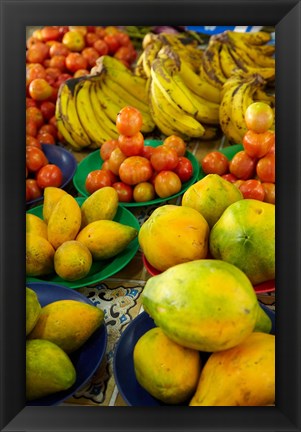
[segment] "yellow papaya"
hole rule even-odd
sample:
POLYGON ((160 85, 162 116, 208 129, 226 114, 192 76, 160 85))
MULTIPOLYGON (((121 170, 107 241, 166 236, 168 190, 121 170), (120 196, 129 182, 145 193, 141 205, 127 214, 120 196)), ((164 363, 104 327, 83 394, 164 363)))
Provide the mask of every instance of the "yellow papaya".
POLYGON ((35 215, 30 213, 26 213, 26 233, 29 233, 37 235, 43 237, 43 238, 48 239, 47 234, 47 225, 42 219, 35 215))
POLYGON ((58 202, 62 197, 63 196, 67 194, 68 193, 64 190, 60 188, 54 187, 49 186, 44 189, 43 213, 43 219, 47 225, 50 218, 50 216, 54 208, 58 202))
POLYGON ((41 276, 49 274, 53 272, 54 265, 53 262, 55 250, 54 249, 50 242, 43 237, 34 234, 28 233, 26 235, 26 276, 41 276))
POLYGON ((112 187, 107 186, 97 190, 88 197, 83 203, 81 207, 82 218, 82 222, 81 227, 82 228, 92 222, 99 220, 113 220, 117 212, 118 206, 118 195, 116 190, 112 187))
POLYGON ((33 290, 27 287, 26 288, 26 335, 28 335, 32 330, 36 324, 40 314, 41 308, 37 295, 33 290))
POLYGON ((92 256, 89 250, 86 246, 79 242, 75 240, 71 240, 65 242, 59 246, 55 252, 54 257, 54 269, 58 276, 65 280, 70 281, 75 281, 86 277, 90 270, 92 265, 92 256))

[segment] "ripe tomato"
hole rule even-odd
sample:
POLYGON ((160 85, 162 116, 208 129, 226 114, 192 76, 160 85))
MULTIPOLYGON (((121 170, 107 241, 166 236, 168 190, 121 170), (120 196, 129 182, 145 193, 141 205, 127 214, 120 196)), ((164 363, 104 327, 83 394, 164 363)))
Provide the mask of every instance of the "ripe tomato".
POLYGON ((99 54, 97 50, 93 47, 87 47, 82 50, 81 55, 86 59, 88 67, 92 68, 93 67, 96 65, 96 61, 99 57, 99 54))
POLYGON ((33 136, 31 137, 36 137, 38 132, 38 129, 36 124, 33 119, 30 119, 26 120, 26 135, 33 136))
POLYGON ((48 161, 43 151, 37 147, 33 146, 26 146, 26 165, 29 171, 31 172, 35 172, 39 170, 41 168, 48 163, 48 161))
POLYGON ((273 123, 274 119, 274 113, 272 109, 269 105, 264 102, 255 102, 249 105, 245 113, 245 119, 246 125, 248 129, 258 133, 262 133, 270 129, 273 123))
POLYGON ((182 186, 181 180, 175 172, 167 170, 163 170, 158 173, 155 178, 154 183, 155 190, 157 194, 160 198, 166 198, 177 193, 181 190, 182 186))
POLYGON ((230 182, 231 183, 233 183, 237 181, 238 180, 236 176, 235 175, 230 173, 227 173, 221 176, 221 177, 230 182))
POLYGON ((85 42, 87 47, 92 47, 94 43, 98 40, 100 40, 99 36, 94 32, 87 32, 87 34, 85 36, 85 42))
POLYGON ((37 42, 37 43, 30 47, 26 52, 26 58, 27 62, 32 63, 38 63, 42 64, 47 57, 48 57, 49 52, 49 48, 47 45, 42 42, 37 42))
POLYGON ((40 110, 42 113, 44 120, 49 120, 54 116, 55 112, 55 105, 53 102, 47 101, 43 101, 40 106, 40 110))
POLYGON ((90 172, 87 177, 85 183, 86 190, 91 194, 97 190, 107 186, 111 186, 111 180, 110 176, 107 171, 100 169, 99 170, 95 170, 90 172))
POLYGON ((70 52, 65 59, 65 64, 68 70, 72 72, 73 73, 80 69, 87 69, 88 65, 88 61, 87 60, 83 55, 78 53, 79 52, 70 52))
POLYGON ((116 35, 111 34, 107 34, 103 39, 106 43, 108 46, 109 50, 109 54, 113 54, 117 51, 120 46, 120 44, 116 36, 116 35))
POLYGON ((144 145, 140 154, 142 156, 150 160, 152 154, 154 150, 154 147, 146 145, 144 145))
POLYGON ((135 185, 141 182, 146 182, 151 178, 153 171, 151 164, 149 160, 143 157, 139 156, 130 156, 125 159, 121 164, 119 170, 119 176, 122 182, 131 185, 135 185))
POLYGON ((179 159, 176 150, 162 144, 155 148, 151 156, 150 160, 153 167, 157 172, 164 170, 171 170, 175 169, 178 163, 179 159))
POLYGON ((269 130, 262 133, 257 133, 249 129, 245 134, 243 138, 243 146, 245 151, 247 152, 249 156, 253 157, 260 158, 267 154, 275 143, 275 133, 269 130))
POLYGON ((26 135, 26 146, 33 146, 41 149, 42 148, 40 143, 37 138, 34 137, 29 135, 26 135))
POLYGON ((193 173, 193 167, 191 162, 187 157, 181 156, 180 155, 179 160, 179 161, 176 167, 173 171, 178 175, 182 183, 188 181, 192 177, 193 173))
POLYGON ((74 31, 79 32, 85 36, 87 34, 88 30, 87 31, 87 26, 69 26, 69 30, 72 31, 74 31))
POLYGON ((238 179, 242 179, 244 180, 248 179, 252 177, 254 173, 256 164, 256 159, 251 157, 243 150, 235 154, 232 160, 230 161, 229 165, 229 169, 230 173, 234 174, 238 179))
POLYGON ((139 110, 135 108, 130 106, 125 106, 127 107, 122 108, 118 114, 116 121, 116 125, 117 129, 120 134, 128 136, 132 136, 139 132, 141 128, 143 121, 142 115, 139 110))
POLYGON ((48 82, 44 79, 38 78, 34 80, 29 84, 29 93, 32 99, 39 101, 43 101, 47 99, 51 96, 52 92, 52 88, 48 82))
POLYGON ((128 34, 123 32, 119 32, 115 34, 118 41, 121 46, 127 46, 131 44, 131 42, 130 38, 128 34))
POLYGON ((265 196, 265 192, 261 182, 255 179, 248 179, 250 180, 245 180, 240 186, 239 188, 242 193, 244 198, 247 199, 255 199, 261 201, 263 201, 265 196))
POLYGON ((70 51, 63 43, 56 41, 56 42, 52 44, 49 50, 49 54, 51 58, 55 56, 62 56, 66 57, 70 52, 70 51))
POLYGON ((85 46, 85 40, 84 36, 81 32, 75 31, 67 31, 69 32, 65 33, 62 39, 62 42, 70 51, 75 52, 79 52, 83 50, 85 46))
POLYGON ((205 174, 217 174, 221 176, 227 173, 227 172, 229 168, 229 162, 226 156, 222 153, 218 151, 213 151, 211 152, 210 152, 202 159, 201 164, 203 170, 205 174))
POLYGON ((129 136, 123 135, 119 135, 118 140, 118 145, 122 152, 127 156, 135 156, 140 155, 142 150, 144 146, 144 138, 141 132, 137 132, 135 135, 129 136))
POLYGON ((48 123, 49 124, 45 124, 39 129, 38 134, 46 133, 51 134, 56 140, 58 132, 56 127, 52 124, 48 123))
POLYGON ((48 164, 44 166, 37 172, 36 178, 38 185, 41 189, 43 189, 47 187, 59 187, 62 185, 63 179, 63 175, 62 171, 57 165, 53 164, 48 164))
POLYGON ((133 190, 133 198, 135 202, 145 202, 150 201, 154 199, 156 195, 154 187, 150 182, 141 182, 136 185, 133 190))
POLYGON ((133 60, 133 49, 129 46, 120 46, 116 52, 115 51, 114 57, 121 61, 123 61, 127 62, 128 66, 133 60))
POLYGON ((126 158, 126 157, 120 149, 121 148, 117 147, 111 152, 109 159, 109 167, 112 172, 116 175, 119 175, 119 169, 121 164, 126 158))
POLYGON ((131 202, 133 199, 133 190, 131 186, 122 182, 116 182, 112 184, 112 187, 116 190, 118 194, 118 198, 119 202, 131 202))
POLYGON ((34 106, 36 107, 37 106, 37 102, 30 98, 31 97, 26 97, 26 108, 28 108, 34 106))
POLYGON ((79 78, 77 77, 89 75, 89 73, 90 73, 88 69, 80 69, 76 71, 73 76, 75 78, 79 78))
POLYGON ((113 139, 111 140, 109 140, 103 143, 100 149, 100 156, 104 161, 108 159, 109 159, 110 156, 112 151, 116 148, 118 147, 118 141, 113 139))
POLYGON ((42 144, 49 144, 54 145, 55 143, 55 137, 51 134, 47 132, 43 131, 39 131, 37 135, 37 138, 41 145, 42 144))
POLYGON ((166 138, 163 142, 163 145, 165 145, 168 147, 175 149, 179 157, 182 156, 184 156, 186 151, 186 144, 182 138, 175 135, 170 135, 170 136, 166 138))
POLYGON ((26 109, 26 120, 33 120, 36 125, 38 129, 44 124, 44 120, 43 115, 40 109, 36 107, 30 107, 26 109))
POLYGON ((52 85, 59 76, 61 74, 61 70, 59 68, 47 67, 45 70, 46 74, 46 78, 45 79, 52 85))
POLYGON ((109 50, 109 48, 105 41, 101 39, 97 39, 93 44, 94 49, 95 48, 99 55, 99 56, 106 55, 108 54, 109 50))
POLYGON ((110 176, 111 180, 111 182, 112 184, 118 181, 119 180, 117 175, 116 175, 110 170, 109 165, 109 161, 107 160, 105 160, 102 165, 101 168, 103 170, 107 171, 110 176))
POLYGON ((55 83, 54 82, 54 86, 57 90, 59 88, 62 83, 71 78, 72 78, 72 75, 71 75, 67 73, 62 73, 57 79, 55 83))
POLYGON ((38 64, 27 64, 26 67, 26 84, 29 85, 33 80, 38 78, 45 79, 46 79, 46 77, 47 73, 45 69, 41 64, 37 63, 38 64))
POLYGON ((42 39, 44 42, 49 41, 54 41, 58 39, 59 39, 60 35, 59 29, 52 26, 46 26, 41 29, 41 35, 42 39))
POLYGON ((275 204, 275 183, 271 183, 263 182, 262 184, 265 194, 265 196, 264 201, 273 204, 275 204))
POLYGON ((275 154, 270 153, 258 160, 256 167, 256 172, 259 178, 262 182, 275 183, 275 154))
POLYGON ((49 67, 53 68, 57 68, 62 72, 64 72, 66 69, 66 61, 65 63, 66 57, 62 55, 54 55, 50 60, 48 68, 49 67))
POLYGON ((36 179, 26 179, 26 201, 30 201, 38 198, 42 196, 42 190, 38 185, 36 179))

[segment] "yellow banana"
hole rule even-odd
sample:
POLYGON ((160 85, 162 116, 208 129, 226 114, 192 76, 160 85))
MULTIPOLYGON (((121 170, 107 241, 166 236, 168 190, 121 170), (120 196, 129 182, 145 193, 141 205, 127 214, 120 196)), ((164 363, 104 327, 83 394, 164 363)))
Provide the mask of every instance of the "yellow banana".
POLYGON ((161 40, 157 40, 150 44, 146 47, 144 51, 143 62, 143 66, 144 72, 147 78, 149 78, 151 73, 151 66, 157 55, 162 46, 161 40))
POLYGON ((198 111, 197 110, 196 119, 198 120, 202 123, 206 123, 212 125, 212 124, 216 125, 219 124, 219 104, 209 101, 205 99, 200 96, 195 94, 192 92, 191 94, 192 100, 195 105, 196 106, 198 111))
POLYGON ((219 52, 222 44, 216 40, 212 40, 208 45, 203 54, 202 63, 201 67, 206 78, 212 85, 221 89, 223 84, 228 79, 223 73, 222 69, 221 69, 219 52))
POLYGON ((134 69, 134 73, 135 75, 140 77, 144 79, 147 79, 147 75, 146 77, 145 72, 143 66, 143 58, 145 54, 144 51, 143 51, 137 61, 134 69))
POLYGON ((253 49, 254 48, 260 53, 266 56, 273 56, 275 53, 275 45, 252 45, 253 49))
POLYGON ((242 40, 252 45, 261 45, 265 44, 271 40, 271 36, 269 33, 261 31, 255 32, 243 33, 241 32, 227 31, 228 36, 233 36, 233 35, 238 37, 242 40))
POLYGON ((265 80, 269 81, 273 81, 275 78, 275 68, 265 68, 258 66, 254 65, 254 61, 251 66, 250 61, 246 59, 246 54, 243 50, 239 49, 234 49, 229 47, 229 51, 236 63, 245 73, 250 74, 258 74, 262 76, 265 80))
POLYGON ((232 87, 227 91, 225 92, 223 98, 221 102, 219 111, 220 123, 221 128, 224 134, 230 142, 238 144, 242 142, 242 137, 240 133, 236 128, 232 121, 232 113, 233 95, 237 92, 239 87, 232 87))
POLYGON ((159 35, 149 32, 144 37, 142 41, 142 46, 143 50, 151 43, 152 43, 159 38, 159 35))
POLYGON ((231 120, 235 127, 239 132, 242 138, 245 133, 246 133, 247 129, 244 117, 247 108, 253 101, 252 96, 256 89, 259 85, 255 78, 251 81, 247 81, 243 83, 238 87, 236 92, 234 92, 232 99, 231 120))
POLYGON ((158 128, 164 135, 168 136, 173 135, 177 135, 183 138, 184 136, 181 132, 169 123, 167 119, 163 116, 156 103, 156 102, 153 101, 152 96, 150 96, 149 101, 149 103, 150 111, 155 123, 158 128))
POLYGON ((209 141, 213 140, 217 138, 220 132, 220 131, 219 127, 215 127, 211 126, 203 125, 205 130, 205 132, 203 136, 201 138, 202 141, 209 141))
POLYGON ((271 94, 266 93, 262 88, 257 88, 254 94, 254 101, 261 101, 266 103, 273 107, 275 106, 275 96, 271 94))
POLYGON ((235 72, 238 68, 238 67, 230 53, 228 49, 227 43, 223 43, 220 52, 220 60, 221 68, 223 71, 224 75, 228 78, 230 78, 235 72))
POLYGON ((56 116, 56 125, 59 132, 60 132, 67 144, 69 144, 74 150, 79 151, 83 148, 82 147, 78 145, 71 135, 70 135, 68 131, 65 127, 62 120, 59 116, 56 116))

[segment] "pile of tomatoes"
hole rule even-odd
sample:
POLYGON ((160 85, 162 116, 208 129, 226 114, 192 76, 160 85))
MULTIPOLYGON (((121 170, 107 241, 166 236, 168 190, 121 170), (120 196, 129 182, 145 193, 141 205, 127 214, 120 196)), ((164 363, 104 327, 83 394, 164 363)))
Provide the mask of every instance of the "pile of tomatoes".
POLYGON ((107 27, 87 26, 46 26, 33 32, 26 42, 26 129, 27 141, 36 143, 55 144, 56 140, 63 141, 63 137, 57 132, 55 117, 55 105, 59 88, 62 82, 70 78, 89 74, 97 59, 103 55, 112 55, 129 67, 136 58, 137 54, 129 36, 114 26, 107 27))
POLYGON ((217 151, 211 152, 206 155, 201 162, 202 168, 205 174, 213 173, 218 174, 227 180, 235 184, 240 190, 245 198, 254 199, 275 204, 275 132, 270 129, 274 120, 274 113, 270 106, 262 102, 255 102, 248 107, 245 114, 245 120, 248 129, 244 136, 242 141, 243 149, 235 154, 230 162, 225 155, 217 151))
POLYGON ((120 202, 146 202, 158 198, 167 198, 179 192, 182 187, 182 183, 187 181, 193 176, 193 167, 190 160, 185 156, 186 150, 186 144, 180 137, 173 135, 166 138, 161 145, 154 147, 145 145, 143 136, 141 132, 142 120, 142 114, 135 108, 127 106, 122 109, 117 116, 116 125, 119 135, 118 139, 105 142, 100 149, 100 156, 103 161, 100 169, 92 171, 88 174, 85 184, 86 190, 91 194, 96 190, 106 186, 111 186, 116 189, 120 202))
POLYGON ((29 144, 26 148, 26 202, 34 200, 41 197, 45 188, 49 186, 56 187, 60 187, 63 182, 63 174, 61 169, 56 165, 49 162, 42 148, 37 147, 29 144))

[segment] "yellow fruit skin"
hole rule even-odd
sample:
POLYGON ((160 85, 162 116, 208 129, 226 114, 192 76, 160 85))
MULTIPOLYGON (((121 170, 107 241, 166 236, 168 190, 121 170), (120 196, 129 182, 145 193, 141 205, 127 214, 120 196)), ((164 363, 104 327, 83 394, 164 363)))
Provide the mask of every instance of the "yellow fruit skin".
POLYGON ((92 264, 92 256, 89 250, 86 246, 79 242, 75 240, 65 241, 62 245, 61 244, 55 252, 54 259, 54 269, 58 276, 65 280, 69 281, 73 281, 81 279, 85 277, 89 272, 91 268, 92 264))
POLYGON ((56 344, 67 353, 71 353, 82 346, 102 323, 104 318, 104 314, 102 310, 94 306, 74 300, 59 300, 43 307, 36 325, 28 337, 30 339, 46 339, 56 344))
POLYGON ((169 339, 160 328, 156 327, 146 332, 137 342, 134 348, 133 357, 135 374, 138 382, 144 388, 154 397, 167 404, 178 404, 187 401, 193 394, 196 389, 201 369, 201 362, 199 352, 180 346, 169 339))
POLYGON ((136 237, 138 233, 136 229, 130 226, 124 225, 118 222, 107 220, 99 220, 89 224, 80 231, 76 238, 76 240, 87 246, 91 253, 94 260, 100 260, 112 258, 125 249, 132 240, 136 237))
POLYGON ((118 206, 118 195, 116 190, 112 187, 104 187, 96 191, 85 200, 81 207, 82 218, 82 222, 81 227, 82 228, 92 222, 99 220, 113 220, 117 212, 118 206))
POLYGON ((58 202, 62 197, 63 196, 67 194, 67 192, 62 189, 55 187, 46 187, 44 190, 43 212, 43 219, 47 225, 50 218, 50 216, 54 208, 58 202))
POLYGON ((218 221, 211 230, 209 239, 210 251, 213 257, 233 264, 242 270, 248 277, 254 285, 270 280, 275 278, 275 205, 251 199, 244 199, 229 206, 218 221))
POLYGON ((70 388, 75 383, 76 377, 76 371, 69 357, 61 348, 49 341, 45 340, 28 340, 26 343, 26 400, 30 401, 39 398, 70 388))
POLYGON ((205 219, 199 212, 192 208, 173 205, 165 205, 155 209, 149 218, 143 224, 139 232, 138 239, 141 248, 146 258, 151 265, 160 271, 164 271, 174 265, 207 257, 208 247, 209 228, 205 219))
POLYGON ((63 243, 70 240, 74 240, 80 229, 81 223, 81 211, 80 207, 75 199, 69 194, 65 194, 67 195, 63 195, 54 208, 51 214, 50 218, 48 222, 48 239, 55 249, 56 249, 63 243))
POLYGON ((240 344, 228 350, 211 354, 204 367, 201 373, 198 387, 195 394, 190 402, 190 406, 263 406, 275 403, 275 336, 264 333, 255 332, 250 335, 240 344))
POLYGON ((178 344, 201 351, 212 352, 224 350, 233 347, 245 339, 254 329, 257 317, 257 310, 259 306, 255 292, 250 282, 243 272, 234 266, 219 260, 203 259, 180 264, 172 267, 160 274, 151 278, 147 281, 142 294, 142 300, 145 311, 153 318, 157 326, 161 327, 165 334, 178 344))
POLYGON ((35 292, 31 289, 27 287, 26 288, 26 336, 30 333, 36 324, 38 320, 40 314, 41 308, 38 298, 35 292))
POLYGON ((257 311, 257 317, 254 329, 253 331, 256 332, 270 333, 272 328, 272 323, 271 319, 267 314, 262 308, 263 307, 259 307, 257 311))
POLYGON ((26 233, 30 233, 33 234, 38 235, 46 239, 48 239, 47 234, 47 225, 42 219, 35 215, 34 214, 26 213, 26 233))
POLYGON ((215 224, 224 211, 230 204, 243 199, 243 196, 239 189, 231 183, 220 176, 216 174, 209 174, 194 184, 183 194, 182 201, 182 206, 187 206, 195 209, 201 213, 208 223, 210 228, 215 224))
POLYGON ((26 237, 26 276, 40 276, 49 274, 53 272, 53 260, 55 251, 53 247, 49 241, 42 237, 27 232, 26 237))

